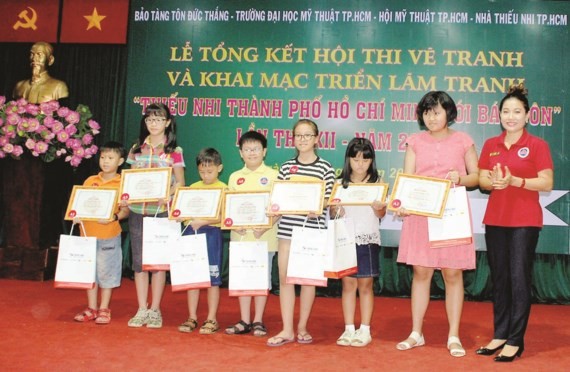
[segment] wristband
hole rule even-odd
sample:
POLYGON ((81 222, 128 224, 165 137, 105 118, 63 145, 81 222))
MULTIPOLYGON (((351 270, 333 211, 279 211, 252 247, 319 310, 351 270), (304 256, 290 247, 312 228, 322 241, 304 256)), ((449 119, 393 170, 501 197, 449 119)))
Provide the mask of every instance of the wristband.
POLYGON ((522 178, 522 180, 520 188, 524 188, 526 183, 526 179, 524 178, 522 178))

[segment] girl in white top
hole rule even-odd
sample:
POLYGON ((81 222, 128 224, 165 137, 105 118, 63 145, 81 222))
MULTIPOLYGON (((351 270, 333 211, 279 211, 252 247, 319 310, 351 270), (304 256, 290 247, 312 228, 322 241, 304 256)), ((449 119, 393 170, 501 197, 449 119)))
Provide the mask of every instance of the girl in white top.
MULTIPOLYGON (((380 220, 386 213, 386 203, 378 199, 369 206, 339 206, 330 208, 331 217, 337 215, 351 218, 354 222, 358 271, 356 275, 342 278, 342 303, 345 325, 345 330, 337 341, 337 345, 346 346, 362 347, 368 345, 372 340, 370 330, 370 324, 373 312, 374 303, 373 278, 379 277, 380 225, 380 220), (356 295, 358 289, 360 301, 361 324, 359 329, 355 330, 355 323, 356 295)), ((362 138, 353 138, 347 146, 344 166, 339 179, 345 189, 351 183, 373 183, 380 182, 375 161, 375 153, 373 145, 369 140, 362 138)))

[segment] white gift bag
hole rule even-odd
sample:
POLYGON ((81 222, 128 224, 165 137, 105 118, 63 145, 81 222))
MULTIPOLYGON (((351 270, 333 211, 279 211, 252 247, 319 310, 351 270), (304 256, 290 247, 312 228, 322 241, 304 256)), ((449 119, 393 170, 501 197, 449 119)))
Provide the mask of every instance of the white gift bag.
POLYGON ((336 218, 328 221, 328 240, 325 251, 325 268, 324 273, 325 277, 338 279, 349 275, 356 274, 358 270, 357 263, 357 256, 356 251, 354 225, 352 219, 348 218, 336 218))
POLYGON ((458 186, 450 189, 442 219, 428 217, 428 224, 429 244, 431 248, 441 248, 445 247, 469 244, 472 242, 473 235, 472 228, 472 222, 467 193, 465 186, 458 186))
POLYGON ((268 275, 269 270, 268 265, 268 249, 266 241, 231 241, 229 245, 229 296, 253 296, 268 295, 269 282, 268 275))
POLYGON ((180 223, 165 218, 149 217, 143 217, 143 224, 142 249, 142 269, 146 271, 152 271, 156 270, 163 271, 169 270, 170 258, 169 245, 172 239, 180 236, 181 232, 180 223))
POLYGON ((289 255, 286 284, 295 284, 321 286, 327 286, 327 279, 324 275, 325 262, 324 255, 328 237, 327 229, 317 229, 301 227, 293 227, 291 243, 289 255))
POLYGON ((60 235, 60 241, 54 283, 54 288, 90 289, 94 288, 96 279, 96 259, 97 239, 94 237, 83 237, 71 235, 73 231, 73 224, 70 235, 60 235))
POLYGON ((194 289, 207 288, 211 286, 207 246, 206 233, 178 236, 172 239, 169 245, 170 259, 170 277, 173 292, 194 289))

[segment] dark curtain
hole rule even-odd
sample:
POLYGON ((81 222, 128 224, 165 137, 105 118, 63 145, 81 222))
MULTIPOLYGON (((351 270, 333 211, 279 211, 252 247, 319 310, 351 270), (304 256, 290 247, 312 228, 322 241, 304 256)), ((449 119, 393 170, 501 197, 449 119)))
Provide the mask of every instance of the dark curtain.
MULTIPOLYGON (((126 104, 125 88, 126 82, 127 50, 126 45, 88 45, 60 44, 55 46, 55 63, 50 69, 50 75, 65 81, 68 85, 71 97, 64 103, 74 109, 79 103, 89 105, 94 117, 102 126, 101 134, 97 138, 97 145, 109 140, 115 140, 123 143, 128 147, 124 137, 125 130, 124 111, 126 104)), ((537 254, 535 262, 533 278, 533 295, 535 302, 548 303, 570 303, 570 256, 537 254)), ((28 56, 31 43, 0 43, 0 94, 10 99, 12 90, 17 81, 30 77, 30 70, 28 56)), ((390 296, 409 296, 412 273, 411 267, 396 263, 397 248, 382 247, 381 258, 381 275, 375 283, 375 293, 390 296)), ((467 300, 491 300, 489 270, 485 252, 477 252, 477 269, 464 274, 466 296, 467 300)), ((74 173, 74 184, 80 184, 87 176, 96 172, 98 167, 94 158, 74 173)), ((329 287, 318 289, 318 294, 324 296, 341 296, 340 280, 329 280, 329 287)), ((432 298, 443 298, 444 294, 443 280, 440 273, 436 272, 432 285, 432 298)), ((274 291, 278 290, 278 281, 277 268, 275 259, 273 282, 274 291)), ((227 237, 225 247, 226 259, 224 273, 225 284, 227 284, 227 237)), ((128 252, 128 237, 125 241, 125 251, 128 252)))

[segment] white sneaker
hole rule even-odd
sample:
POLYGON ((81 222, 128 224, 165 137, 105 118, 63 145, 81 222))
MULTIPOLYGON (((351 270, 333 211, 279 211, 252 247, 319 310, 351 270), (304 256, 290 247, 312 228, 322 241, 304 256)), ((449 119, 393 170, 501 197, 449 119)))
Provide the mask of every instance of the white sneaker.
POLYGON ((357 347, 363 347, 369 344, 372 340, 371 336, 369 332, 364 332, 359 329, 354 334, 351 341, 350 346, 357 347))
POLYGON ((341 336, 337 339, 336 344, 340 346, 350 346, 355 333, 356 332, 345 330, 341 336))
POLYGON ((148 323, 148 310, 145 308, 139 308, 135 316, 128 321, 128 326, 131 327, 139 328, 148 323))
POLYGON ((147 328, 161 328, 162 326, 162 318, 160 310, 155 310, 151 309, 146 313, 148 313, 148 317, 147 328))

